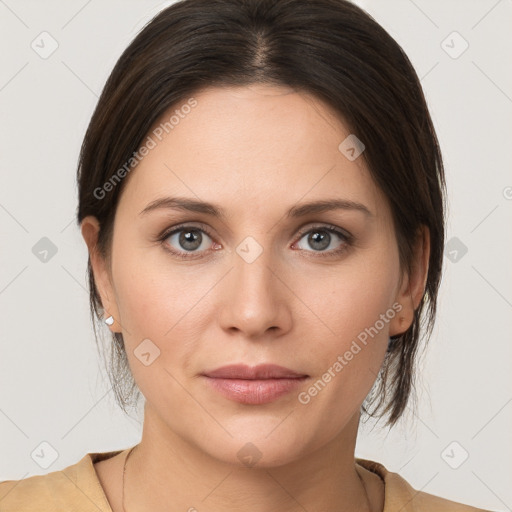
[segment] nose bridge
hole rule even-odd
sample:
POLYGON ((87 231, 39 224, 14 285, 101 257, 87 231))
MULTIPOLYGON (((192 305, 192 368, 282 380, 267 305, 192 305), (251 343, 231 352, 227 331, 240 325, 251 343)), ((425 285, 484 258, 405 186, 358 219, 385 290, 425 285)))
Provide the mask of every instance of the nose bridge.
POLYGON ((239 299, 252 302, 257 301, 268 304, 272 302, 276 299, 272 276, 273 276, 272 267, 273 266, 272 249, 270 245, 270 237, 260 237, 261 243, 251 236, 248 236, 238 245, 233 260, 234 270, 233 274, 234 286, 239 299))
POLYGON ((271 290, 268 286, 272 280, 272 271, 273 263, 272 250, 270 246, 269 238, 266 239, 265 246, 252 237, 247 237, 236 247, 236 255, 234 255, 234 278, 240 285, 241 290, 245 288, 247 292, 269 293, 271 290))
POLYGON ((255 237, 248 236, 240 242, 233 253, 233 268, 228 286, 230 288, 227 294, 228 299, 221 316, 223 327, 229 329, 235 328, 243 332, 248 336, 256 336, 262 334, 270 327, 284 329, 288 327, 289 321, 289 313, 283 291, 283 286, 274 274, 276 263, 273 257, 274 252, 270 246, 271 237, 262 235, 259 242, 255 237))

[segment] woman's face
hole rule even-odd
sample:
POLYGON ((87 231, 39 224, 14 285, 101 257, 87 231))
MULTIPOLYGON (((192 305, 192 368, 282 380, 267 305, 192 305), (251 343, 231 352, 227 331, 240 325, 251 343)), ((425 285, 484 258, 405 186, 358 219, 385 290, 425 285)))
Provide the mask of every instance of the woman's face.
MULTIPOLYGON (((283 464, 325 446, 356 426, 360 407, 375 380, 387 348, 388 336, 407 329, 397 322, 408 310, 407 278, 401 284, 398 251, 389 206, 360 158, 344 124, 322 103, 310 96, 279 87, 257 85, 249 87, 211 88, 194 95, 193 107, 175 106, 158 121, 165 123, 177 109, 176 117, 164 129, 156 123, 145 142, 150 149, 126 180, 115 217, 110 282, 103 262, 94 260, 93 266, 105 309, 115 317, 117 332, 122 332, 132 373, 146 400, 146 418, 160 435, 175 435, 219 460, 241 464, 241 453, 254 451, 261 465, 283 464), (234 364, 283 366, 307 378, 286 381, 291 390, 279 395, 266 394, 272 386, 279 390, 279 381, 247 384, 252 391, 225 395, 214 384, 230 384, 203 375, 221 367, 234 364), (215 215, 207 208, 147 207, 164 197, 214 205, 223 215, 215 215), (338 200, 341 207, 330 209, 303 208, 306 204, 338 200)), ((357 134, 364 144, 364 134, 357 134)))

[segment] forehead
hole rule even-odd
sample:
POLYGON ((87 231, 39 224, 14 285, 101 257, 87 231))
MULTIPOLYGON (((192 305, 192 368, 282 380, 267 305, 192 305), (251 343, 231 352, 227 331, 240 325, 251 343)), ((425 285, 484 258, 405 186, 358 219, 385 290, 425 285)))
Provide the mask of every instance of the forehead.
POLYGON ((164 195, 190 196, 218 203, 228 203, 243 210, 250 206, 252 211, 270 208, 270 204, 291 204, 303 198, 310 200, 341 195, 344 199, 363 201, 377 205, 382 199, 361 157, 351 161, 339 147, 350 135, 350 128, 326 104, 311 95, 284 87, 260 85, 241 87, 224 87, 206 88, 168 109, 153 125, 144 141, 150 149, 130 175, 121 198, 141 210, 145 204, 164 195))

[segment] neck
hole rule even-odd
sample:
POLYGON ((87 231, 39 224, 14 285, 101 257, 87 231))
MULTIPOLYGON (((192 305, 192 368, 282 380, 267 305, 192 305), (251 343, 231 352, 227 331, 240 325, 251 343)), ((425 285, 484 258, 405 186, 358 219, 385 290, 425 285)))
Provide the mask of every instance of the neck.
POLYGON ((342 512, 356 510, 367 512, 369 508, 368 497, 364 482, 355 467, 354 453, 359 417, 354 415, 342 433, 316 450, 312 448, 294 460, 283 464, 269 462, 244 465, 238 458, 235 463, 212 457, 164 425, 156 413, 146 403, 143 438, 130 455, 126 468, 124 495, 125 512, 141 511, 167 512, 171 503, 174 510, 221 512, 248 509, 258 512, 272 512, 278 509, 287 512, 295 512, 307 510, 323 510, 327 512, 342 512))

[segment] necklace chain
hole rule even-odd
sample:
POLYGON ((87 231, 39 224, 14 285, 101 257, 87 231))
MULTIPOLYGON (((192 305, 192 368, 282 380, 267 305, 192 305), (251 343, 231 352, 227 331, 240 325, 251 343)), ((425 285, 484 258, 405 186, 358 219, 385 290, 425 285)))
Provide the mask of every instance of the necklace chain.
POLYGON ((125 460, 123 470, 123 476, 122 495, 122 508, 123 512, 125 512, 124 499, 125 479, 125 475, 127 462, 129 457, 136 446, 135 446, 130 449, 125 458, 125 460))
MULTIPOLYGON (((129 450, 125 458, 123 470, 123 474, 122 495, 122 508, 123 512, 125 512, 124 499, 125 479, 125 475, 127 463, 128 459, 136 446, 136 445, 129 450)), ((365 496, 367 508, 368 512, 371 512, 371 508, 368 495, 367 489, 364 480, 359 473, 356 471, 365 491, 365 496)))

